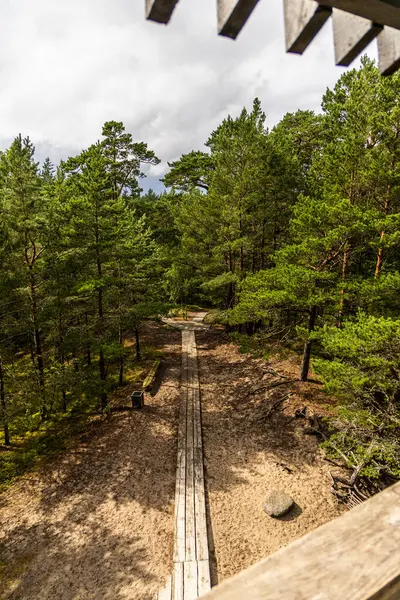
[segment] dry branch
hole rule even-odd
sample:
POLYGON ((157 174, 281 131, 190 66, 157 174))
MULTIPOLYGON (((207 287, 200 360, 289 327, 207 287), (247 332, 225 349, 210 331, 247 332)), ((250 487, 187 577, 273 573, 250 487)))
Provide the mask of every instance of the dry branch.
POLYGON ((263 386, 254 390, 251 391, 244 397, 245 399, 252 395, 261 391, 268 391, 282 385, 290 384, 295 383, 298 381, 296 380, 286 380, 288 381, 284 381, 276 382, 267 386, 263 386))
POLYGON ((269 408, 265 415, 265 417, 269 417, 271 413, 283 403, 283 402, 291 397, 292 393, 288 393, 277 401, 271 406, 269 408))

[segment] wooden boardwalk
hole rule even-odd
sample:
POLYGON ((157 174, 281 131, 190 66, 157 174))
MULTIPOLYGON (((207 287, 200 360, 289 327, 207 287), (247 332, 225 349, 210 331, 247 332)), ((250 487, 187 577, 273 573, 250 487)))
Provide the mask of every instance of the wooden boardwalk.
POLYGON ((210 590, 210 576, 204 483, 202 436, 201 425, 200 392, 195 332, 189 329, 182 330, 182 379, 179 424, 174 526, 174 539, 173 572, 167 587, 158 594, 158 600, 194 600, 210 590))

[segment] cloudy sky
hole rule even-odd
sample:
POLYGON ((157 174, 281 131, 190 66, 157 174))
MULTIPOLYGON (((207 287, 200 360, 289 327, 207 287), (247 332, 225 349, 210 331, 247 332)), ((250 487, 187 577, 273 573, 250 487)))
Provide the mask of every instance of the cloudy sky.
MULTIPOLYGON (((49 155, 54 162, 73 154, 100 138, 102 124, 108 120, 123 121, 136 140, 145 140, 163 162, 150 171, 148 181, 143 187, 155 188, 169 161, 192 149, 201 148, 208 135, 227 114, 237 115, 243 106, 251 107, 254 96, 259 97, 267 114, 267 123, 271 127, 287 112, 298 108, 318 110, 321 96, 328 86, 332 86, 343 70, 334 66, 332 35, 330 21, 303 57, 284 53, 282 0, 261 0, 236 42, 216 35, 216 0, 181 0, 168 27, 144 21, 144 0, 0 0, 0 148, 5 148, 18 133, 30 136, 36 146, 39 160, 49 155)), ((368 53, 375 58, 376 49, 373 43, 368 53)))

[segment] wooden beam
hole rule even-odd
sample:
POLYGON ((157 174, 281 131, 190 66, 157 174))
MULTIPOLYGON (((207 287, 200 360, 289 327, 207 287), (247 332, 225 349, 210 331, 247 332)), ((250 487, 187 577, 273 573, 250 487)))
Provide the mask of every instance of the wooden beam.
POLYGON ((371 21, 355 15, 350 14, 340 10, 334 9, 332 18, 333 24, 334 43, 335 51, 335 60, 337 65, 345 66, 349 66, 353 61, 383 29, 381 25, 376 25, 371 21))
POLYGON ((220 35, 234 39, 236 38, 244 26, 259 0, 217 0, 218 26, 218 31, 220 35))
POLYGON ((400 31, 386 26, 383 31, 379 34, 378 39, 379 63, 379 67, 382 75, 390 75, 400 68, 400 31))
POLYGON ((179 0, 146 0, 146 19, 154 21, 163 24, 168 24, 173 12, 175 7, 179 0))
POLYGON ((184 583, 183 562, 176 562, 173 567, 172 584, 172 596, 173 600, 184 600, 184 583))
POLYGON ((302 54, 323 26, 331 14, 332 9, 321 6, 315 0, 284 0, 284 9, 286 48, 288 52, 302 54))
POLYGON ((157 598, 157 600, 172 600, 172 577, 169 577, 166 587, 158 593, 157 598))
POLYGON ((400 5, 398 0, 317 0, 321 5, 328 6, 342 10, 368 19, 381 25, 387 25, 400 30, 400 5))
POLYGON ((400 482, 336 519, 317 529, 238 575, 226 581, 204 596, 204 600, 364 600, 395 600, 400 598, 400 482))

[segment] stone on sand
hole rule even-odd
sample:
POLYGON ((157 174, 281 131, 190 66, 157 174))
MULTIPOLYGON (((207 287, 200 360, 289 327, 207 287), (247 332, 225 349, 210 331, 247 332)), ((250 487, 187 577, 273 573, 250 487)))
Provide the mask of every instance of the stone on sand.
POLYGON ((294 504, 293 498, 284 491, 275 489, 270 491, 265 501, 264 506, 264 510, 269 516, 274 517, 280 517, 286 514, 291 509, 294 504))

